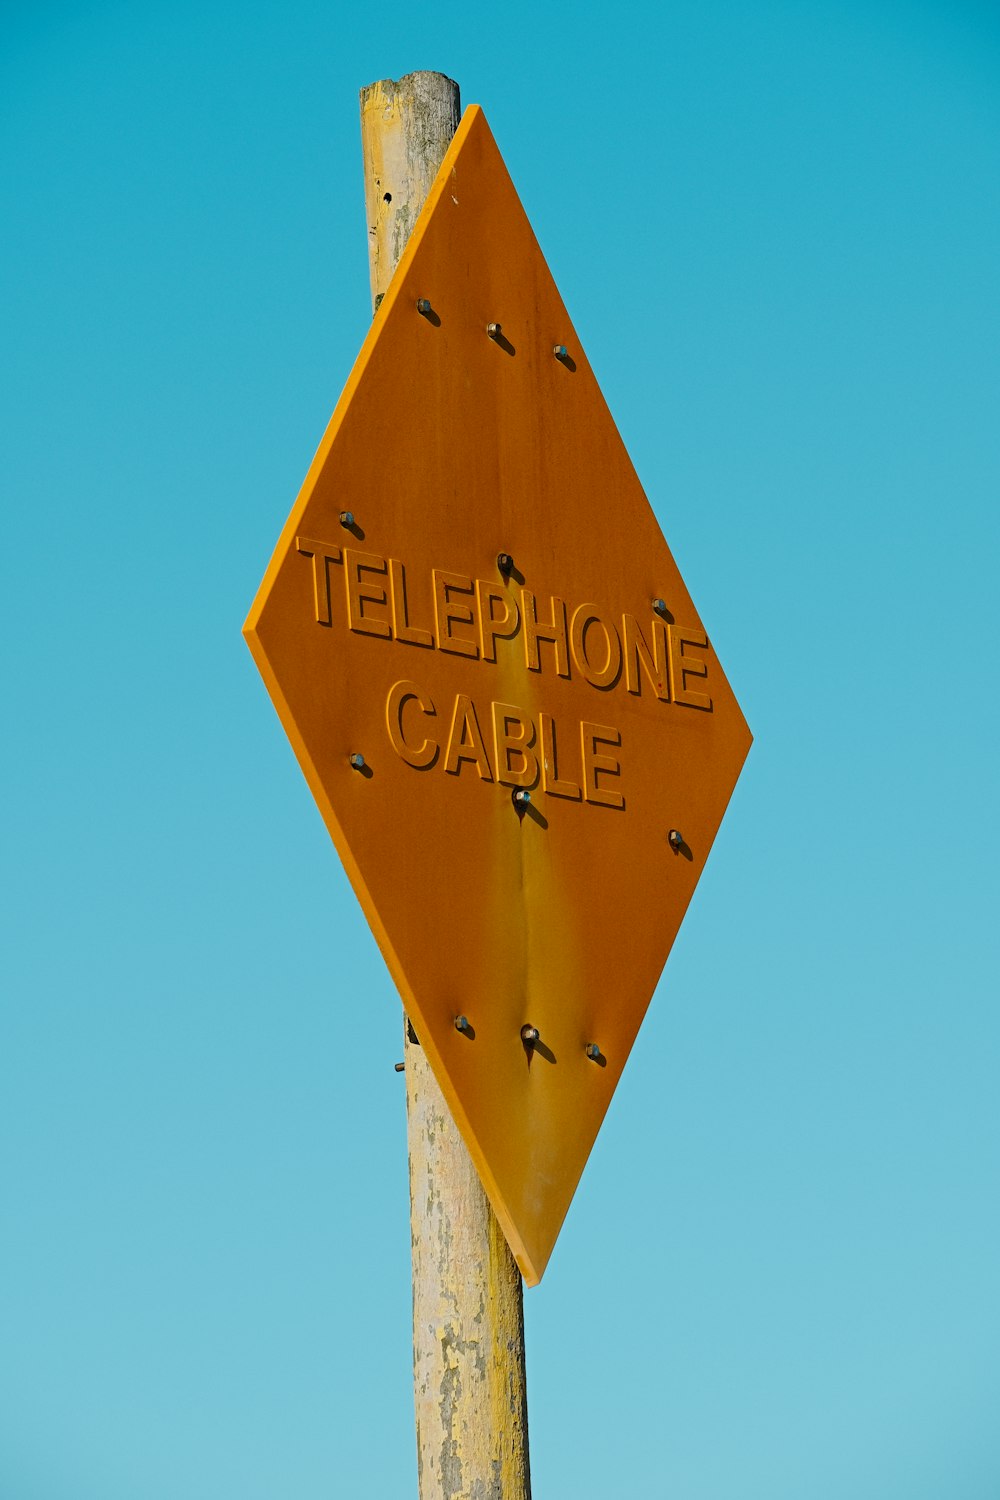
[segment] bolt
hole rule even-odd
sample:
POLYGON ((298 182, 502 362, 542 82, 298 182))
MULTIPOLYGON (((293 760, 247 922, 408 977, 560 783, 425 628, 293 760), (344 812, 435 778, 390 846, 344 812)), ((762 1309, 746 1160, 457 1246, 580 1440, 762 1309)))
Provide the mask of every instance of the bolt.
POLYGON ((537 1028, 530 1024, 526 1024, 521 1027, 520 1034, 522 1041, 528 1045, 533 1045, 539 1041, 539 1032, 537 1028))
POLYGON ((431 302, 425 298, 418 298, 416 304, 416 309, 420 315, 427 316, 431 313, 432 309, 431 302))
POLYGON ((397 1073, 401 1073, 405 1071, 405 1062, 397 1062, 394 1066, 394 1071, 397 1073))
POLYGON ((556 359, 563 361, 568 358, 568 351, 567 346, 560 344, 553 345, 553 354, 556 359))
POLYGON ((516 807, 527 806, 531 801, 531 795, 529 791, 522 789, 518 789, 513 792, 513 801, 516 807))
POLYGON ((670 829, 668 833, 668 842, 675 851, 680 849, 683 845, 684 841, 680 832, 676 829, 670 829))
POLYGON ((667 612, 667 607, 664 599, 657 597, 652 600, 652 607, 655 613, 662 615, 667 612))
POLYGON ((354 769, 359 771, 365 769, 365 760, 363 755, 359 753, 353 753, 350 757, 350 764, 354 769))
POLYGON ((461 1033, 469 1032, 470 1028, 470 1023, 464 1015, 460 1015, 455 1018, 454 1023, 455 1029, 461 1033))
POLYGON ((344 510, 340 512, 339 518, 342 526, 349 529, 355 525, 355 518, 353 512, 344 510))
POLYGON ((500 323, 496 322, 487 323, 486 331, 489 338, 495 341, 501 337, 502 333, 502 327, 500 323))
POLYGON ((513 572, 514 562, 512 555, 506 552, 500 552, 497 556, 497 566, 502 575, 508 576, 513 572))
POLYGON ((598 1044, 592 1042, 587 1044, 585 1051, 587 1057, 593 1060, 599 1060, 601 1056, 600 1048, 598 1044))

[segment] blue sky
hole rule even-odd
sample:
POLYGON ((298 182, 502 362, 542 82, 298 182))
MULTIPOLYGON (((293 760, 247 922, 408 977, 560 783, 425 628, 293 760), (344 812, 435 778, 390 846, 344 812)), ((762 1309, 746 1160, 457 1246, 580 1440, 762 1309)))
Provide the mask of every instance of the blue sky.
POLYGON ((0 250, 5 731, 0 1086, 0 1493, 16 1500, 219 1500, 414 1494, 405 1143, 398 1001, 240 636, 242 619, 370 320, 357 106, 360 85, 424 66, 450 73, 486 113, 638 471, 756 736, 756 744, 541 1287, 526 1296, 533 1480, 540 1500, 635 1495, 691 1500, 994 1500, 1000 1488, 1000 1337, 995 577, 1000 489, 1000 20, 986 3, 843 3, 403 8, 151 3, 6 6, 0 61, 0 250))

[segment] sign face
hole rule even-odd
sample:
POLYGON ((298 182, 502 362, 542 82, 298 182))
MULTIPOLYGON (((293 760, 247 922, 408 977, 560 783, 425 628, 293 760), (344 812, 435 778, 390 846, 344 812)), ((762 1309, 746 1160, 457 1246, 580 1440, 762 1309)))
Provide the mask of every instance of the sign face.
POLYGON ((751 735, 625 451, 480 109, 467 110, 280 539, 244 629, 253 654, 400 993, 528 1285, 539 1280, 749 749, 751 735))

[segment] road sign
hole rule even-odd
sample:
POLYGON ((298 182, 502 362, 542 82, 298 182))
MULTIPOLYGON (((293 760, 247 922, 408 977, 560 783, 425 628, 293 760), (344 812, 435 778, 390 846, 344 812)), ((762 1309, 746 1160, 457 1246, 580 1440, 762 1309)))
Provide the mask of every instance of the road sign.
POLYGON ((470 107, 460 125, 276 548, 245 628, 253 655, 527 1283, 539 1280, 748 751, 751 736, 589 367, 481 110, 470 107))

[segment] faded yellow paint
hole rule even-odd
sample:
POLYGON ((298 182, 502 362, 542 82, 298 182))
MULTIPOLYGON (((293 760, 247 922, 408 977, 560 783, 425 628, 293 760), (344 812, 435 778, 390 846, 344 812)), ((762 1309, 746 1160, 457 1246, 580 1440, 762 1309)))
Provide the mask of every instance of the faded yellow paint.
POLYGON ((469 109, 450 147, 273 557, 246 627, 249 643, 486 1191, 528 1283, 539 1281, 751 742, 742 714, 624 448, 480 109, 469 109), (485 743, 505 704, 540 743, 543 713, 557 726, 562 792, 539 767, 527 809, 511 802, 517 774, 504 775, 495 739, 493 765, 445 754, 454 706, 473 704, 485 743), (495 590, 499 578, 517 601, 522 625, 479 660, 474 579, 495 590), (424 742, 403 756, 386 731, 387 706, 400 682, 412 684, 407 734, 424 742), (535 647, 525 621, 532 608, 558 615, 564 601, 566 640, 535 647), (617 661, 638 632, 650 643, 645 666, 617 661), (388 595, 405 574, 409 626, 388 595), (587 656, 585 624, 597 619, 593 659, 587 656), (538 1027, 539 1044, 525 1048, 520 1027, 538 1027), (364 775, 351 768, 353 753, 365 755, 364 775), (497 559, 508 552, 515 561, 509 577, 497 559), (319 542, 332 558, 316 571, 319 542))
POLYGON ((415 73, 399 81, 379 80, 361 91, 361 124, 363 149, 366 165, 365 188, 372 298, 376 309, 384 296, 440 165, 433 145, 451 140, 458 125, 458 87, 441 87, 441 74, 415 73))
POLYGON ((420 1496, 428 1500, 530 1500, 521 1276, 421 1046, 406 1041, 407 1106, 410 1147, 411 1228, 413 1275, 414 1383, 420 1496))

